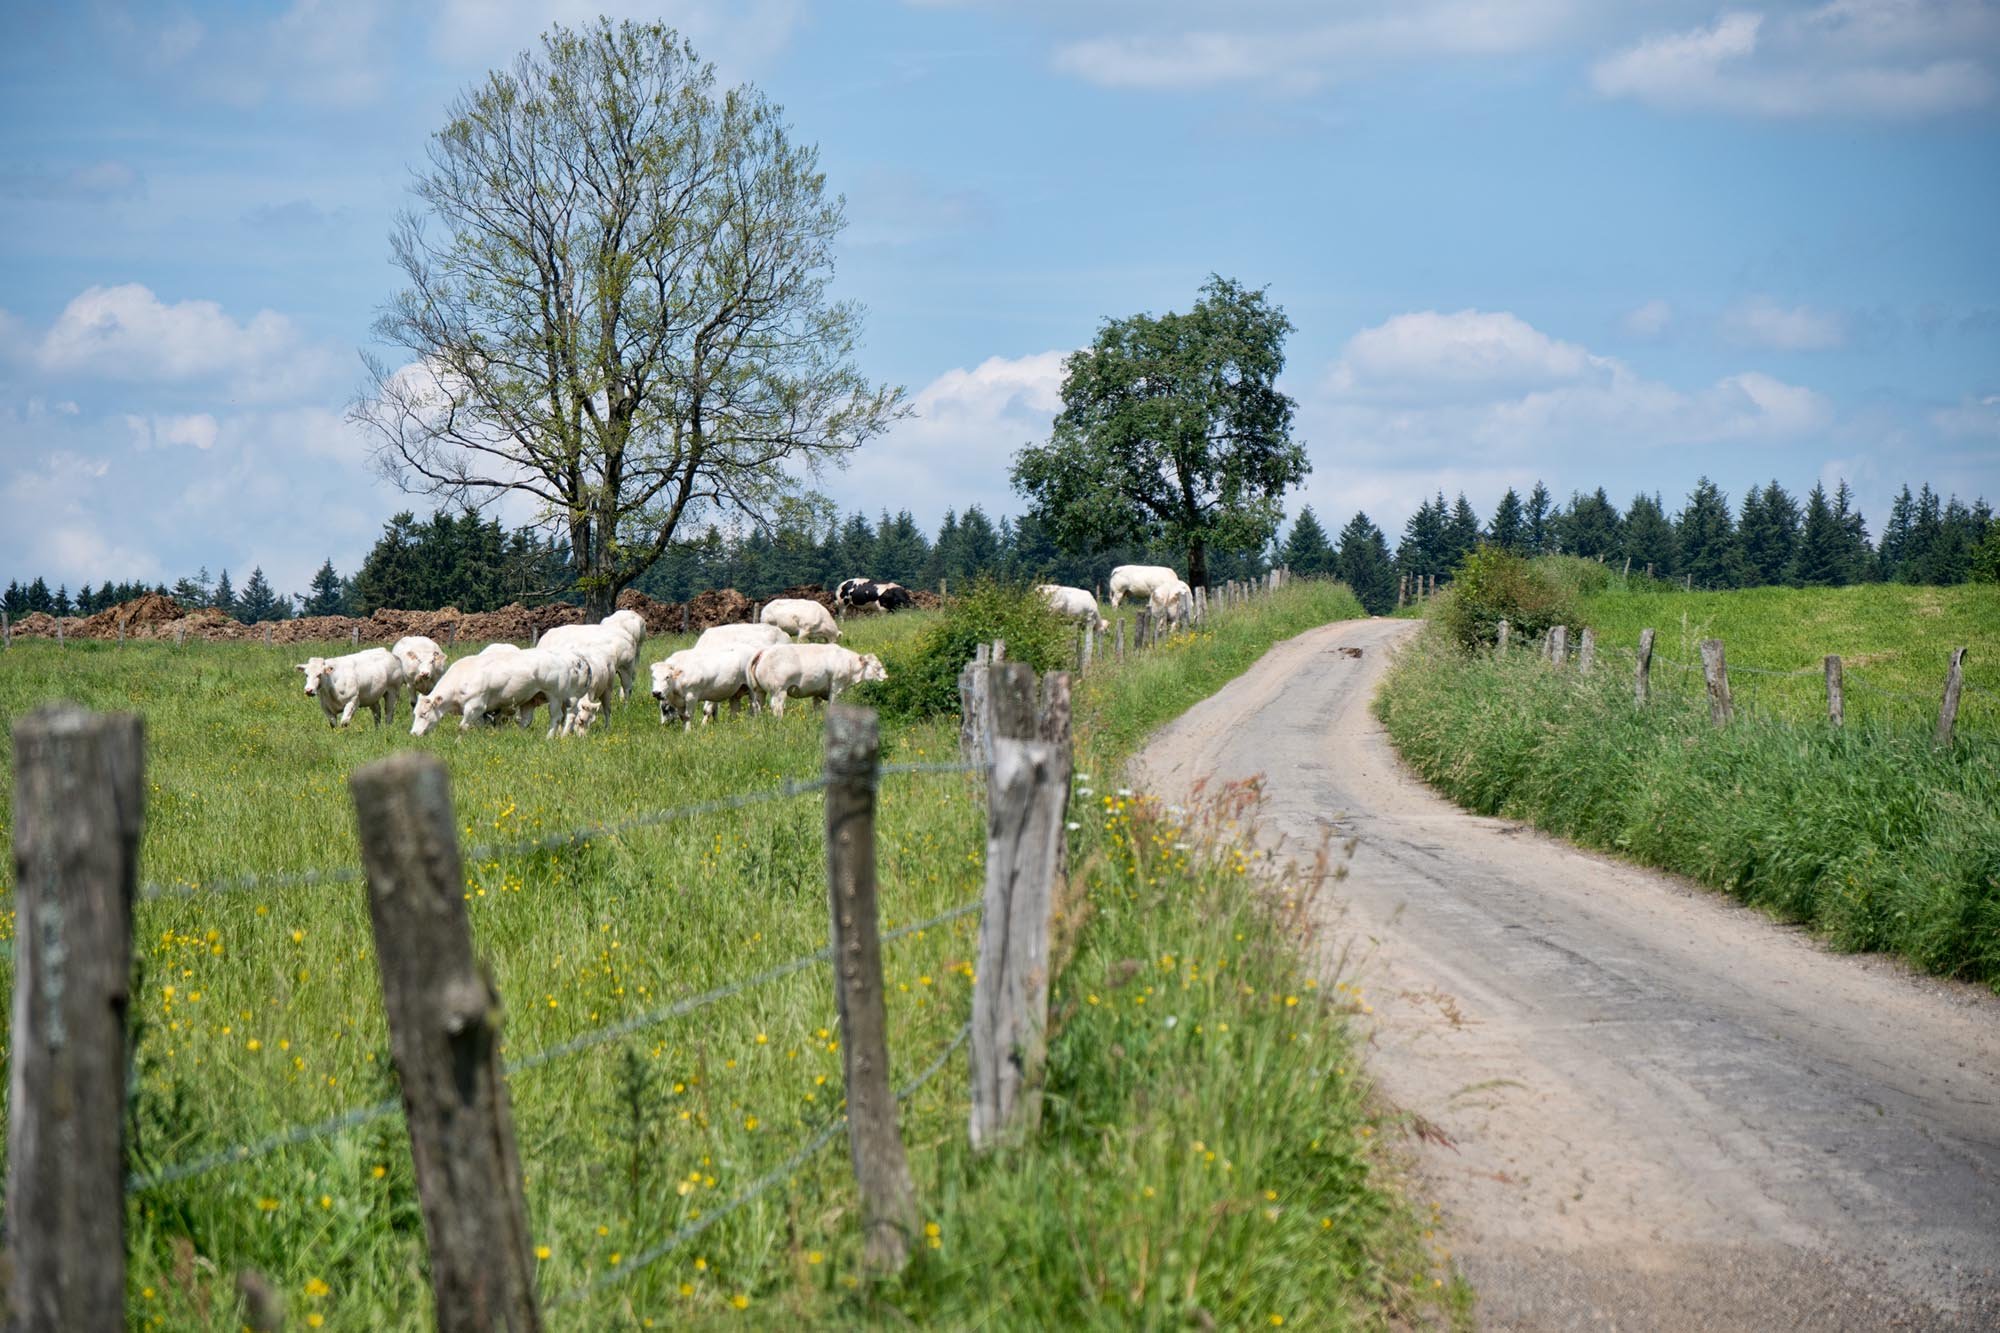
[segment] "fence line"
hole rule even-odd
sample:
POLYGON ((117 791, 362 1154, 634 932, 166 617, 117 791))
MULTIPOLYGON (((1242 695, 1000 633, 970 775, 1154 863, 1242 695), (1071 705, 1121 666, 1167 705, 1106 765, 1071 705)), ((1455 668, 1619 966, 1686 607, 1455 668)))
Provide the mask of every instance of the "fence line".
MULTIPOLYGON (((719 1207, 708 1211, 634 1257, 615 1272, 605 1274, 580 1287, 574 1288, 547 1302, 548 1309, 560 1308, 618 1286, 639 1272, 694 1239, 732 1213, 793 1178, 800 1167, 820 1151, 847 1126, 848 1115, 843 1111, 820 1128, 806 1143, 719 1207)), ((957 1035, 919 1076, 894 1094, 899 1105, 934 1078, 970 1037, 971 1023, 962 1026, 957 1035)))
MULTIPOLYGON (((156 1188, 252 1161, 280 1150, 345 1132, 396 1113, 401 1101, 391 1098, 368 1105, 355 1107, 317 1122, 300 1124, 150 1172, 133 1172, 126 1177, 127 1194, 148 1192, 156 1188)), ((641 1015, 607 1024, 506 1064, 506 1074, 525 1073, 557 1060, 697 1011, 751 989, 830 960, 829 946, 641 1015)), ((884 945, 979 912, 984 903, 974 900, 882 934, 884 945)))

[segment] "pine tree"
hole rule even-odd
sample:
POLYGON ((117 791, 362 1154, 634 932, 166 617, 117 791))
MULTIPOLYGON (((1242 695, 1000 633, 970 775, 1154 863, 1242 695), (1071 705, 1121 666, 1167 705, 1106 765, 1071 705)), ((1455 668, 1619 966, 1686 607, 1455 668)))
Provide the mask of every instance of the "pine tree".
POLYGON ((1727 498, 1705 475, 1697 483, 1675 524, 1681 570, 1697 587, 1718 589, 1738 587, 1741 582, 1741 556, 1727 498))
POLYGON ((79 589, 75 597, 77 615, 87 616, 94 613, 98 609, 95 603, 95 595, 90 584, 86 581, 79 589))
POLYGON ((1299 576, 1316 576, 1331 573, 1336 563, 1335 554, 1326 534, 1311 506, 1307 505, 1302 508, 1281 550, 1281 562, 1299 576))
POLYGON ((1337 551, 1337 572, 1369 614, 1384 615, 1395 609, 1398 572, 1391 561, 1384 533, 1364 513, 1358 512, 1341 531, 1337 551))
POLYGON ((1863 517, 1854 506, 1852 490, 1844 478, 1838 482, 1833 503, 1833 515, 1841 531, 1845 582, 1861 582, 1880 575, 1863 517))
POLYGON ((1588 496, 1573 492, 1569 507, 1552 522, 1562 552, 1587 559, 1607 558, 1618 546, 1620 516, 1601 486, 1588 496))
POLYGON ((1532 490, 1526 506, 1526 553, 1530 555, 1546 554, 1552 551, 1550 524, 1552 501, 1550 494, 1542 482, 1538 480, 1532 490))
POLYGON ((226 568, 221 571, 213 591, 211 604, 225 615, 234 615, 237 607, 237 597, 226 568))
POLYGON ((1634 570, 1651 573, 1656 578, 1670 578, 1676 573, 1675 537, 1672 524, 1666 517, 1659 497, 1640 494, 1634 497, 1622 522, 1619 555, 1629 559, 1634 570))
POLYGON ((75 614, 76 609, 67 590, 66 585, 60 585, 52 601, 51 613, 59 617, 67 617, 75 614))
POLYGON ((275 593, 259 567, 253 567, 253 573, 245 586, 237 607, 237 618, 245 624, 255 624, 267 621, 289 618, 289 603, 275 593))
POLYGON ((1752 487, 1746 494, 1738 527, 1746 585, 1757 586, 1783 582, 1791 565, 1799 528, 1799 510, 1796 502, 1775 479, 1762 489, 1752 487))
POLYGON ((1457 497, 1445 526, 1441 556, 1445 573, 1452 571, 1480 544, 1483 534, 1475 512, 1462 491, 1457 497))
POLYGON ((193 608, 204 607, 211 603, 213 594, 209 572, 204 564, 194 577, 183 577, 177 581, 170 595, 186 606, 193 608))
POLYGON ((1794 586, 1811 587, 1841 586, 1849 581, 1850 567, 1845 535, 1821 484, 1816 484, 1808 495, 1802 527, 1785 581, 1794 586))
POLYGON ((1916 503, 1906 483, 1893 502, 1877 552, 1879 576, 1886 581, 1905 581, 1904 567, 1910 558, 1914 527, 1916 503))
POLYGON ((1396 552, 1396 564, 1401 572, 1411 574, 1437 575, 1447 572, 1449 567, 1443 563, 1445 532, 1447 514, 1441 492, 1434 501, 1426 500, 1410 518, 1396 552))
POLYGON ((1522 502, 1515 489, 1510 486, 1503 495, 1496 509, 1489 531, 1489 541, 1495 546, 1513 553, 1522 553, 1528 541, 1526 518, 1522 502))
POLYGON ((2000 523, 1989 524, 1985 538, 1972 554, 1970 565, 1970 577, 1973 582, 1984 584, 2000 584, 2000 523))
POLYGON ((26 590, 15 580, 10 580, 4 593, 4 597, 0 597, 0 607, 4 607, 10 617, 17 618, 27 613, 26 590))
POLYGON ((307 593, 300 597, 302 615, 309 616, 339 615, 343 609, 342 582, 329 557, 314 575, 307 593))
POLYGON ((27 587, 25 600, 26 610, 30 613, 36 612, 49 613, 53 605, 53 597, 43 578, 38 575, 27 587))

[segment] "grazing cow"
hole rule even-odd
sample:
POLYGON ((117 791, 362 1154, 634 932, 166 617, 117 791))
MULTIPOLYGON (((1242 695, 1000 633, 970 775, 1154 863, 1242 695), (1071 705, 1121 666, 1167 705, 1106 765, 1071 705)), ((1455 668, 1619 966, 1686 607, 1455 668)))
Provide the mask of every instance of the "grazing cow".
POLYGON ((411 635, 399 639, 391 650, 402 665, 413 693, 421 693, 431 688, 446 668, 447 660, 444 650, 430 638, 422 635, 411 635))
POLYGON ((695 704, 700 703, 705 725, 715 717, 718 703, 728 702, 732 716, 740 712, 743 700, 749 698, 754 712, 760 709, 747 681, 750 660, 767 645, 723 644, 682 650, 652 665, 652 694, 659 704, 661 724, 681 720, 685 731, 691 724, 695 704))
POLYGON ((837 606, 848 611, 871 605, 881 612, 893 612, 903 610, 915 604, 912 596, 902 585, 888 581, 876 581, 855 578, 843 581, 836 590, 835 599, 837 606))
POLYGON ((748 680, 755 698, 759 698, 775 717, 783 718, 787 697, 813 698, 828 702, 858 682, 887 680, 887 674, 879 658, 871 654, 858 654, 836 645, 785 644, 758 650, 748 666, 748 680))
POLYGON ((1150 609, 1157 623, 1162 623, 1173 629, 1186 628, 1192 618, 1193 598, 1191 588, 1185 583, 1177 578, 1169 582, 1155 587, 1150 596, 1150 609))
POLYGON ((1111 605, 1117 608, 1127 596, 1140 600, 1149 598, 1157 587, 1170 582, 1179 582, 1178 575, 1170 568, 1162 566, 1134 565, 1120 565, 1113 569, 1109 580, 1111 605))
POLYGON ((1109 630, 1109 622, 1102 617, 1095 597, 1090 591, 1070 586, 1045 584, 1038 585, 1036 590, 1056 613, 1064 618, 1082 623, 1091 623, 1099 634, 1109 630))
POLYGON ((413 710, 412 735, 423 736, 444 716, 459 713, 461 732, 486 723, 488 715, 547 707, 551 718, 546 737, 574 733, 577 714, 576 702, 588 694, 591 676, 589 664, 578 654, 560 649, 537 648, 517 652, 474 656, 453 663, 429 693, 419 698, 413 710))
POLYGON ((621 699, 628 698, 635 684, 637 659, 644 632, 643 619, 633 612, 621 611, 597 625, 576 624, 553 627, 542 634, 536 647, 573 649, 600 641, 612 646, 621 699), (636 636, 632 627, 635 622, 637 626, 636 636))
POLYGON ((295 668, 304 674, 304 694, 317 697, 330 727, 344 727, 350 722, 358 706, 367 706, 377 726, 394 719, 402 690, 408 682, 403 665, 394 654, 380 647, 333 658, 313 657, 295 668))
POLYGON ((832 615, 819 602, 805 599, 777 599, 765 605, 760 616, 761 623, 778 627, 793 635, 796 640, 821 639, 832 642, 841 638, 841 632, 832 615))
POLYGON ((758 648, 791 641, 786 631, 774 625, 743 623, 734 623, 710 627, 699 635, 694 647, 701 648, 746 646, 758 648))

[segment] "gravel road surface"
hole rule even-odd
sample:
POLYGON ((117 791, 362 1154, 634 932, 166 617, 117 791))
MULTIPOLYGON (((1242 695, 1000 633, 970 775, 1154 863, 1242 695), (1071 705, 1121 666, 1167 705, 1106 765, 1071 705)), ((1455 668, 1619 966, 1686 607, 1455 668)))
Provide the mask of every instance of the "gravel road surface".
POLYGON ((1372 1072, 1386 1097, 1451 1141, 1410 1135, 1419 1186, 1444 1205, 1452 1256, 1478 1288, 1481 1326, 1496 1329, 2000 1329, 2000 997, 1974 987, 1916 976, 1892 960, 1831 954, 1806 935, 1686 882, 1577 849, 1509 821, 1470 816, 1435 795, 1401 767, 1368 702, 1409 622, 1376 620, 1331 625, 1275 647, 1255 667, 1157 736, 1136 765, 1147 789, 1178 800, 1196 783, 1265 774, 1268 797, 1260 837, 1282 854, 1308 856, 1327 834, 1358 839, 1349 878, 1321 896, 1323 959, 1366 990, 1372 1072))

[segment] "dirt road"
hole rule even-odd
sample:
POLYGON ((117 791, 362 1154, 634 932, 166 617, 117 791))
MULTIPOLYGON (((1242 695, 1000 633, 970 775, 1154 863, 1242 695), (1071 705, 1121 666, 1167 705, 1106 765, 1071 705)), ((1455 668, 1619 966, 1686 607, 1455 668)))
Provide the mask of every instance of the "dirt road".
POLYGON ((1404 771, 1367 706, 1392 650, 1415 626, 1382 620, 1332 625, 1288 642, 1155 739, 1139 763, 1149 789, 1174 800, 1197 779, 1267 775, 1266 839, 1308 853, 1328 830, 1359 839, 1349 878, 1325 895, 1327 965, 1344 949, 1371 1006, 1372 1072, 1389 1100, 1441 1128, 1451 1147, 1411 1138, 1422 1186, 1445 1206, 1453 1255, 1479 1289, 1481 1325, 1491 1328, 1744 1329, 2000 1328, 2000 998, 1974 988, 1920 978, 1885 960, 1831 955, 1803 935, 1683 882, 1580 851, 1508 822, 1465 815, 1404 771))

